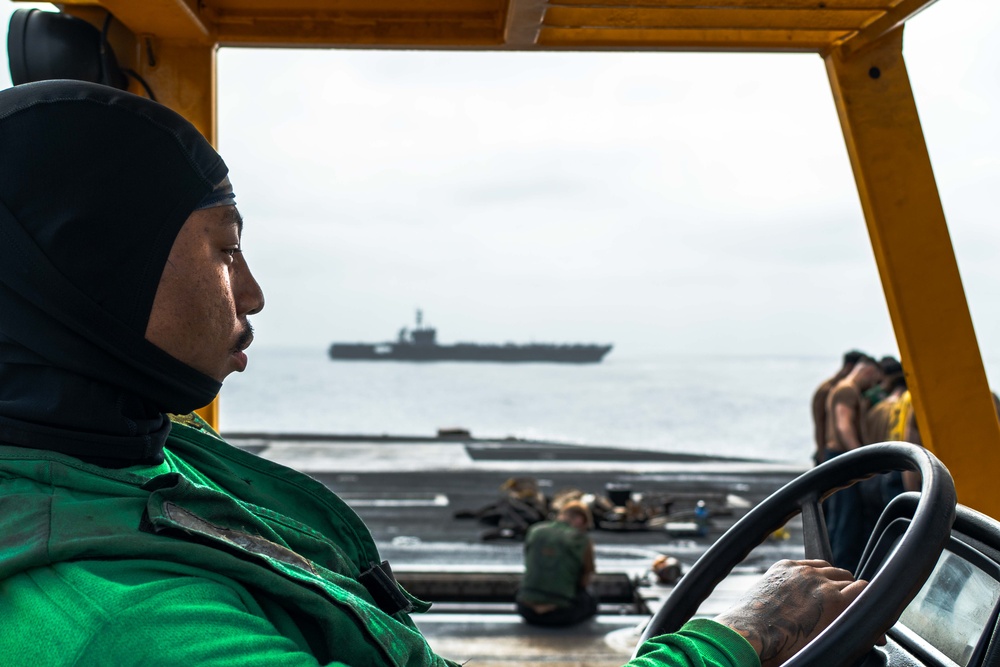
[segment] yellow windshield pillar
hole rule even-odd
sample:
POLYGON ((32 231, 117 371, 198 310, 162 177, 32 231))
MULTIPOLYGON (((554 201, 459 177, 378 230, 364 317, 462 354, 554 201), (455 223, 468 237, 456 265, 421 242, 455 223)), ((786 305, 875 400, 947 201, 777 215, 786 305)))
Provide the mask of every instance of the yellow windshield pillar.
MULTIPOLYGON (((159 101, 182 115, 195 126, 214 146, 218 146, 216 91, 216 46, 212 44, 193 44, 171 40, 159 40, 152 38, 141 38, 137 49, 144 63, 145 78, 156 95, 159 101), (154 65, 148 65, 151 52, 154 65)), ((132 91, 142 95, 141 88, 137 91, 133 85, 132 91)))
POLYGON ((219 396, 217 395, 212 402, 205 406, 194 411, 205 420, 214 430, 219 431, 219 396))
POLYGON ((888 307, 912 395, 923 444, 936 453, 954 474, 960 502, 992 516, 1000 516, 1000 498, 993 475, 983 473, 1000 469, 1000 426, 995 412, 902 53, 902 26, 857 49, 834 47, 824 57, 840 117, 888 307))

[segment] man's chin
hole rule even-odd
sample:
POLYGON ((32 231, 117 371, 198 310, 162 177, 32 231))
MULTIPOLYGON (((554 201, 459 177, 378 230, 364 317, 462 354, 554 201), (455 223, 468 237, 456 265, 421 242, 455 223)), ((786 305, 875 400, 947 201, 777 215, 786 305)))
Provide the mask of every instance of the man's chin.
POLYGON ((212 371, 201 371, 210 377, 221 383, 229 376, 233 373, 240 373, 244 371, 248 364, 248 358, 245 352, 241 351, 233 351, 227 359, 223 366, 212 371))

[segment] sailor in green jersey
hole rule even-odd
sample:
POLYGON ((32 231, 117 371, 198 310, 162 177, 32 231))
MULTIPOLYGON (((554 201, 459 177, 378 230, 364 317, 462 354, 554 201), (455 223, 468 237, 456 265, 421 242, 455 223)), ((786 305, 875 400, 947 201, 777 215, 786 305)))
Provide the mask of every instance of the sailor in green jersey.
MULTIPOLYGON (((171 420, 167 413, 186 414, 212 400, 229 373, 245 369, 252 335, 247 318, 263 309, 263 295, 241 252, 242 223, 224 162, 192 125, 165 107, 115 89, 60 80, 0 90, 0 613, 0 661, 9 665, 434 666, 457 664, 434 654, 410 617, 429 607, 399 588, 364 524, 336 495, 308 476, 237 450, 196 417, 171 420)), ((780 664, 820 631, 855 598, 864 584, 823 562, 778 562, 750 597, 716 620, 691 621, 679 632, 646 641, 630 666, 699 665, 734 667, 780 664)))
POLYGON ((597 611, 598 600, 586 589, 595 571, 593 543, 586 534, 592 523, 590 511, 583 502, 573 501, 560 508, 556 521, 537 522, 528 529, 524 545, 525 573, 516 599, 518 612, 528 623, 547 626, 564 626, 580 622, 593 616, 597 611))

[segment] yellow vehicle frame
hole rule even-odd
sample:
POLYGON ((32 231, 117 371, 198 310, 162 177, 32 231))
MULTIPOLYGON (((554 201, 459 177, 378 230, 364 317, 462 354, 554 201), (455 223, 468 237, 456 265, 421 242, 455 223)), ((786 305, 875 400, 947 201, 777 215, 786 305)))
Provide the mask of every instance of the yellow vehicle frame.
MULTIPOLYGON (((159 100, 186 116, 211 140, 216 141, 216 53, 219 46, 253 46, 501 50, 655 50, 814 52, 825 60, 886 298, 925 445, 943 460, 956 478, 960 502, 1000 518, 1000 495, 993 490, 993 471, 1000 470, 1000 431, 903 58, 902 39, 905 22, 936 0, 68 0, 59 4, 61 10, 100 24, 108 11, 115 17, 109 37, 121 64, 138 72, 156 90, 159 100)), ((205 409, 213 423, 217 418, 217 403, 205 409)))

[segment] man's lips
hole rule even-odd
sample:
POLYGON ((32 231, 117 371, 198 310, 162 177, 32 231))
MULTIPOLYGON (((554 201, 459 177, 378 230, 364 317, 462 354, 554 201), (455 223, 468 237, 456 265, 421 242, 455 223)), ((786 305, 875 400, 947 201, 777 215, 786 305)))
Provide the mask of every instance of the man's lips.
POLYGON ((248 358, 245 352, 241 350, 235 350, 231 356, 235 362, 237 371, 241 372, 246 369, 248 362, 248 358))
POLYGON ((234 352, 241 352, 250 346, 254 339, 253 329, 249 322, 246 322, 243 330, 239 336, 234 347, 234 352))
POLYGON ((236 348, 236 352, 242 352, 248 348, 252 343, 254 339, 252 332, 250 335, 245 337, 241 336, 239 340, 236 348))
POLYGON ((232 356, 236 364, 238 372, 242 372, 246 368, 248 361, 247 355, 243 351, 250 346, 254 338, 252 328, 248 322, 245 328, 239 337, 233 351, 232 356))

